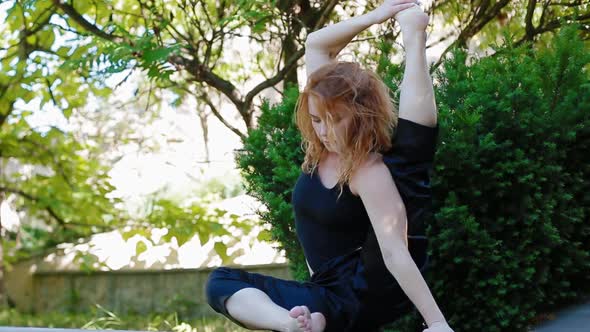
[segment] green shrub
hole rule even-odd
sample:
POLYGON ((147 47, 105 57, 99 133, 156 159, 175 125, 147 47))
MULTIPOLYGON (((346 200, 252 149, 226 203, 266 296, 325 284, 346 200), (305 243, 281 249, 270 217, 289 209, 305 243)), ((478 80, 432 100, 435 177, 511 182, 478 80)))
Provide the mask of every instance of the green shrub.
POLYGON ((460 330, 511 331, 525 331, 529 322, 538 313, 573 301, 582 294, 590 292, 590 226, 588 222, 590 203, 589 189, 590 159, 587 154, 590 141, 590 78, 585 68, 590 62, 590 55, 572 28, 567 28, 556 38, 552 50, 536 50, 526 47, 515 48, 509 45, 497 51, 496 55, 477 60, 469 66, 465 65, 466 53, 457 49, 445 64, 437 94, 440 115, 441 139, 437 153, 433 181, 436 221, 429 230, 433 240, 430 247, 434 257, 432 285, 442 308, 460 330))
POLYGON ((285 250, 286 256, 290 263, 291 272, 297 280, 307 279, 309 275, 301 248, 295 235, 294 218, 291 202, 292 189, 299 174, 301 165, 303 161, 303 152, 300 146, 301 137, 292 117, 299 92, 296 86, 290 86, 285 89, 283 102, 272 106, 265 100, 262 106, 262 113, 257 120, 259 126, 251 131, 244 143, 243 149, 238 151, 236 161, 246 182, 246 192, 253 196, 266 205, 267 209, 258 212, 261 221, 271 224, 270 239, 280 242, 280 248, 285 250))
MULTIPOLYGON (((590 54, 578 37, 574 27, 567 27, 557 36, 551 49, 536 50, 528 45, 517 47, 506 45, 497 49, 493 56, 470 60, 465 49, 455 49, 435 74, 437 104, 439 108, 440 137, 433 174, 434 207, 435 219, 428 228, 432 268, 426 278, 440 308, 456 331, 524 331, 538 313, 554 310, 590 292, 590 182, 586 181, 590 175, 590 81, 588 71, 590 54)), ((275 105, 263 104, 258 128, 252 131, 236 159, 247 183, 247 192, 265 203, 268 209, 261 214, 262 220, 272 226, 271 238, 280 242, 290 262, 296 280, 308 279, 307 269, 294 230, 291 195, 303 158, 301 139, 292 118, 298 93, 297 87, 288 87, 282 103, 275 105)), ((403 67, 386 61, 389 48, 385 47, 377 70, 397 96, 403 67)), ((392 325, 392 331, 415 331, 420 316, 414 313, 392 325)))

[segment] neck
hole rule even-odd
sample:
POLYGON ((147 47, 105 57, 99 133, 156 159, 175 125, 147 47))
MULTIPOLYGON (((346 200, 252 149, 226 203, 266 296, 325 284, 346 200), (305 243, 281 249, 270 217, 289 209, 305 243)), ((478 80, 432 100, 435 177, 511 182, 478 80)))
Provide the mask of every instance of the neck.
POLYGON ((334 152, 326 151, 323 156, 322 160, 328 162, 332 163, 333 162, 338 163, 340 160, 340 156, 339 154, 334 152))

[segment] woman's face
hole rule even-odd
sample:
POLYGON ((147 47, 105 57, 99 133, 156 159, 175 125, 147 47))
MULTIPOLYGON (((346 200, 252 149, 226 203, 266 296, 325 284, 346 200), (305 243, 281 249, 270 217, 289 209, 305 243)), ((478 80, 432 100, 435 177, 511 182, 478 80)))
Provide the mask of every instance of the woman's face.
MULTIPOLYGON (((319 139, 320 139, 328 151, 333 152, 339 152, 340 150, 338 146, 336 146, 336 140, 330 136, 327 124, 325 119, 320 118, 320 115, 316 108, 315 103, 311 100, 315 97, 310 96, 309 101, 309 112, 314 130, 319 139)), ((350 113, 338 112, 332 112, 335 134, 339 137, 343 137, 352 119, 352 115, 350 113)))

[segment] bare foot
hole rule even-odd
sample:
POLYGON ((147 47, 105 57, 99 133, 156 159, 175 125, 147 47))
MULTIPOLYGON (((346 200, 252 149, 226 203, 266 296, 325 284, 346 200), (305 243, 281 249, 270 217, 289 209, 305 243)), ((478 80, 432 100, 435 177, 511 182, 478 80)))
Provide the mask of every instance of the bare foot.
POLYGON ((289 312, 289 316, 294 319, 294 323, 296 324, 296 331, 307 332, 311 331, 311 315, 308 309, 304 306, 294 306, 289 312))
POLYGON ((297 306, 290 309, 289 315, 296 321, 297 327, 301 332, 323 332, 325 328, 326 323, 324 315, 320 312, 310 313, 309 309, 305 306, 297 306))

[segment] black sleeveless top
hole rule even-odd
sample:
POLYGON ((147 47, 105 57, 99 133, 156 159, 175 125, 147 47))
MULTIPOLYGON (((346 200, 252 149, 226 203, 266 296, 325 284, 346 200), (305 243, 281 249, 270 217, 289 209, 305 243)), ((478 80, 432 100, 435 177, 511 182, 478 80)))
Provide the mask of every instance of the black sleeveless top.
POLYGON ((296 183, 292 197, 295 216, 295 223, 297 235, 312 270, 316 271, 325 262, 335 257, 352 251, 362 246, 369 227, 369 218, 360 197, 353 195, 348 185, 344 185, 342 194, 338 200, 339 190, 338 184, 330 189, 322 185, 317 169, 311 174, 301 173, 296 183))
MULTIPOLYGON (((343 192, 338 201, 339 187, 327 188, 322 184, 316 169, 312 174, 302 172, 298 178, 292 193, 292 198, 297 236, 312 270, 315 271, 331 259, 351 252, 361 247, 361 257, 366 267, 369 284, 376 289, 396 283, 392 275, 385 267, 379 246, 368 216, 360 197, 353 195, 348 185, 344 185, 343 192)), ((419 269, 426 264, 427 239, 425 235, 425 226, 431 216, 431 196, 430 179, 439 126, 429 127, 399 117, 396 131, 392 138, 393 146, 389 151, 382 151, 383 161, 389 169, 404 203, 408 219, 408 240, 409 250, 419 269)))

